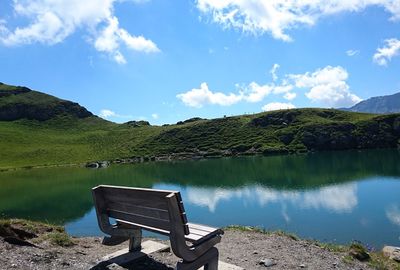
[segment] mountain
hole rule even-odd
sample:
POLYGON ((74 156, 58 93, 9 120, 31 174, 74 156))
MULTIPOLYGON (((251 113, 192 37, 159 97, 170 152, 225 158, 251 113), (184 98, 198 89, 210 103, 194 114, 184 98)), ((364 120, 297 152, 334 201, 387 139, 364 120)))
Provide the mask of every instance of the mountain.
POLYGON ((123 124, 118 124, 104 120, 92 114, 79 104, 61 99, 23 87, 12 86, 1 84, 0 92, 0 170, 9 168, 69 164, 82 164, 89 161, 104 160, 112 160, 116 162, 134 162, 152 160, 186 159, 259 154, 293 153, 315 151, 378 148, 395 148, 400 146, 400 114, 379 115, 328 109, 311 108, 282 110, 214 119, 193 118, 173 125, 152 126, 144 122, 130 122, 123 124))
POLYGON ((373 97, 358 103, 352 107, 344 110, 356 112, 374 113, 379 114, 396 113, 400 113, 400 92, 392 95, 373 97))
POLYGON ((26 87, 6 85, 7 84, 0 83, 0 121, 11 121, 26 118, 26 119, 43 121, 48 120, 57 116, 68 115, 78 118, 84 118, 92 116, 94 115, 79 104, 64 100, 36 91, 34 91, 26 87))

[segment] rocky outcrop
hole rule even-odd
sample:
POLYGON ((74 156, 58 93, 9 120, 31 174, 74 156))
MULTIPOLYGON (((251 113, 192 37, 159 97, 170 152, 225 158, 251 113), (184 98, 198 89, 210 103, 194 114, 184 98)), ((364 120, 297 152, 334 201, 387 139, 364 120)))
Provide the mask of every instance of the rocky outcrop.
POLYGON ((45 121, 55 117, 59 115, 67 115, 78 118, 84 118, 94 115, 88 111, 77 103, 75 103, 68 101, 60 101, 55 104, 34 104, 14 103, 10 104, 0 105, 0 121, 12 121, 25 118, 25 119, 34 120, 45 121))
POLYGON ((298 111, 284 110, 286 111, 279 111, 264 115, 263 116, 252 119, 250 123, 255 126, 258 127, 266 127, 272 125, 283 125, 285 126, 291 124, 296 121, 297 116, 302 112, 298 111))
POLYGON ((183 125, 183 124, 195 122, 203 120, 207 120, 208 119, 204 119, 199 117, 194 117, 183 121, 179 121, 175 124, 179 125, 183 125))
POLYGON ((150 123, 147 121, 142 120, 138 121, 129 121, 124 124, 127 125, 131 127, 137 127, 150 126, 150 123))
POLYGON ((32 90, 26 87, 17 86, 11 88, 6 85, 2 83, 0 83, 0 98, 9 96, 14 95, 16 95, 26 93, 31 91, 32 90))
POLYGON ((25 119, 43 121, 48 120, 60 115, 65 115, 77 118, 84 118, 93 116, 93 114, 83 107, 76 103, 69 101, 60 99, 40 92, 34 91, 26 87, 4 85, 6 84, 0 84, 0 121, 12 121, 20 119, 25 119))

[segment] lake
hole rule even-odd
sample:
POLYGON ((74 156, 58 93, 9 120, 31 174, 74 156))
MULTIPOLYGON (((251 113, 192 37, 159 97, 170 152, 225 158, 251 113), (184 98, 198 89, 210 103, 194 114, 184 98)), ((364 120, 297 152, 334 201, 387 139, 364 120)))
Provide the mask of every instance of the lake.
POLYGON ((348 243, 354 239, 379 249, 386 244, 400 246, 400 152, 396 150, 370 150, 364 151, 325 152, 300 155, 240 157, 192 161, 145 163, 126 165, 114 165, 106 169, 91 169, 67 167, 0 172, 0 216, 24 218, 66 225, 69 234, 79 236, 100 235, 92 203, 91 188, 99 184, 106 184, 177 190, 181 192, 190 221, 217 226, 224 226, 234 224, 256 226, 271 230, 282 230, 295 233, 301 237, 336 243, 348 243))

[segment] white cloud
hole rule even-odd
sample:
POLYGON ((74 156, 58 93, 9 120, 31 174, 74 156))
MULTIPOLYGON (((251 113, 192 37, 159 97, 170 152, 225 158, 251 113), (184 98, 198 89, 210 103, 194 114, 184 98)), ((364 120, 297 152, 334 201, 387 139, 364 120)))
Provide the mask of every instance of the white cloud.
POLYGON ((145 39, 143 36, 133 36, 124 29, 119 27, 119 23, 118 18, 114 16, 114 3, 118 0, 86 0, 83 2, 80 0, 14 0, 13 3, 14 12, 17 16, 27 18, 28 24, 24 26, 19 26, 12 30, 6 27, 6 22, 0 22, 0 44, 7 46, 11 46, 36 43, 41 43, 49 45, 53 45, 61 42, 78 30, 82 29, 86 30, 90 37, 88 40, 93 43, 96 50, 107 53, 117 62, 122 64, 127 62, 120 51, 121 45, 125 45, 126 48, 137 51, 147 53, 160 51, 152 40, 145 39))
POLYGON ((158 119, 159 117, 160 116, 156 113, 154 113, 151 115, 153 119, 158 119))
POLYGON ((219 92, 213 92, 209 90, 207 83, 203 82, 198 89, 195 88, 185 93, 179 94, 176 97, 182 101, 186 105, 192 107, 200 108, 207 104, 212 104, 224 106, 228 106, 234 104, 238 102, 243 98, 241 94, 238 95, 231 93, 227 95, 223 93, 219 92))
POLYGON ((358 55, 360 52, 359 50, 348 50, 347 49, 346 54, 351 57, 352 56, 358 55))
POLYGON ((343 68, 339 66, 336 67, 328 66, 322 69, 318 69, 312 73, 307 72, 303 74, 292 74, 288 75, 288 78, 293 81, 294 85, 299 88, 308 88, 309 92, 306 93, 306 97, 310 99, 312 102, 316 102, 331 107, 344 107, 351 106, 361 101, 359 97, 349 91, 349 87, 346 81, 348 78, 348 72, 343 68))
POLYGON ((269 103, 263 106, 262 109, 264 111, 271 111, 275 110, 290 109, 296 108, 293 104, 289 103, 271 102, 273 103, 269 103))
POLYGON ((113 111, 107 109, 103 109, 102 111, 101 109, 99 116, 103 118, 107 119, 111 117, 116 116, 116 113, 113 111))
POLYGON ((102 109, 99 114, 99 116, 105 119, 116 118, 132 118, 132 116, 130 115, 124 115, 118 114, 115 112, 111 110, 107 109, 102 109))
POLYGON ((255 82, 251 82, 250 84, 242 89, 243 93, 244 93, 243 98, 245 101, 254 103, 255 102, 259 102, 272 93, 277 95, 280 94, 288 94, 293 88, 293 86, 287 84, 277 85, 274 83, 268 83, 263 85, 259 85, 259 84, 255 82))
POLYGON ((280 66, 279 64, 275 63, 272 68, 271 67, 270 73, 272 77, 273 81, 277 81, 278 79, 278 77, 276 73, 280 66))
POLYGON ((376 53, 375 53, 373 57, 373 61, 379 65, 384 66, 386 66, 391 59, 395 56, 399 55, 400 53, 400 40, 398 39, 393 38, 391 39, 387 39, 384 41, 385 45, 384 47, 378 48, 376 53))
POLYGON ((117 50, 114 54, 114 60, 119 64, 126 64, 127 62, 124 56, 118 51, 117 50))
POLYGON ((208 85, 204 81, 201 85, 199 89, 195 88, 184 93, 178 94, 176 97, 182 101, 186 105, 192 107, 200 108, 208 104, 225 106, 229 106, 237 103, 243 101, 254 103, 262 101, 266 97, 271 94, 284 94, 287 98, 292 99, 296 98, 296 93, 288 93, 293 89, 293 85, 277 85, 273 83, 269 83, 262 85, 255 82, 252 82, 245 86, 240 87, 239 85, 235 85, 239 89, 237 93, 232 93, 226 94, 219 92, 214 92, 209 89, 208 85))
POLYGON ((391 16, 391 20, 400 20, 400 5, 398 0, 334 0, 330 1, 322 0, 275 0, 273 1, 259 0, 246 1, 242 0, 225 0, 221 1, 209 0, 197 0, 197 8, 204 14, 211 17, 213 21, 220 24, 225 28, 232 28, 255 34, 269 33, 275 38, 290 42, 291 38, 286 32, 291 29, 301 26, 310 26, 315 25, 319 18, 343 12, 359 12, 370 6, 379 6, 384 8, 391 16))
POLYGON ((297 94, 295 93, 287 92, 284 96, 285 99, 289 100, 289 101, 294 99, 295 97, 296 99, 297 94))
MULTIPOLYGON (((252 103, 261 102, 271 94, 280 95, 285 99, 291 101, 297 97, 297 93, 292 91, 296 89, 307 89, 306 97, 312 101, 322 106, 335 107, 344 107, 351 106, 361 101, 361 98, 351 92, 347 80, 349 76, 348 72, 342 67, 338 66, 334 67, 330 66, 318 69, 313 72, 308 72, 301 74, 287 74, 279 83, 276 81, 264 84, 253 82, 243 86, 236 84, 237 92, 227 94, 211 91, 206 83, 202 83, 199 89, 193 89, 184 93, 178 94, 177 98, 181 100, 187 106, 200 108, 208 104, 212 104, 226 106, 232 105, 243 101, 252 103)), ((288 103, 273 102, 264 106, 263 110, 279 109, 284 108, 293 108, 294 104, 288 103)), ((279 65, 275 64, 270 71, 273 75, 279 65)))
POLYGON ((256 82, 252 82, 246 85, 242 85, 236 84, 237 93, 232 93, 226 94, 219 92, 214 92, 209 89, 207 83, 202 83, 199 89, 194 88, 184 93, 178 94, 176 97, 182 101, 186 105, 192 107, 200 108, 207 104, 211 104, 225 106, 229 106, 237 103, 243 101, 254 103, 262 101, 266 97, 271 94, 279 95, 284 93, 283 97, 288 100, 292 100, 298 95, 290 92, 294 87, 285 80, 279 84, 275 82, 279 79, 276 72, 279 67, 279 64, 274 64, 270 71, 274 82, 268 83, 261 85, 256 82))
POLYGON ((245 87, 244 91, 246 92, 246 96, 244 96, 244 99, 249 102, 257 102, 261 101, 272 92, 274 87, 270 84, 260 85, 259 84, 255 82, 251 82, 248 86, 245 87))
POLYGON ((127 31, 123 29, 119 29, 118 34, 118 35, 123 42, 124 42, 127 47, 133 50, 142 52, 147 53, 155 53, 160 52, 159 48, 157 47, 155 43, 150 40, 147 39, 142 36, 131 36, 127 31))

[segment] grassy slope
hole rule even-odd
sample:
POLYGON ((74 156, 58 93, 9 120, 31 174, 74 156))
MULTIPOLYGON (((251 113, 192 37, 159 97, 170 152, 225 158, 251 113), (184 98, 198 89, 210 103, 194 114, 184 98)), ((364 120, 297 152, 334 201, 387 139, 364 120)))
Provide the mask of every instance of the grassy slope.
MULTIPOLYGON (((35 117, 38 113, 35 106, 40 107, 39 117, 43 115, 43 108, 58 109, 56 115, 45 115, 50 117, 49 121, 22 118, 14 121, 0 121, 0 168, 79 163, 95 160, 108 160, 138 156, 157 156, 175 153, 185 153, 189 155, 211 156, 260 153, 291 152, 311 150, 327 150, 388 147, 396 147, 400 136, 400 114, 386 115, 382 116, 325 109, 307 109, 287 110, 209 120, 200 120, 179 125, 134 127, 124 124, 115 124, 92 115, 77 104, 65 101, 34 91, 26 93, 0 97, 0 107, 16 105, 29 105, 35 117)), ((22 88, 4 85, 0 85, 0 91, 14 91, 22 88)))
MULTIPOLYGON (((187 124, 162 127, 149 126, 132 128, 126 125, 120 125, 104 121, 96 117, 90 117, 83 119, 78 119, 62 116, 43 122, 31 120, 0 121, 0 168, 46 165, 72 163, 80 163, 92 160, 113 159, 134 156, 153 156, 172 153, 206 151, 210 155, 219 155, 221 150, 230 150, 233 154, 246 152, 251 148, 257 152, 296 151, 310 149, 304 142, 305 134, 312 135, 319 133, 324 134, 322 141, 326 140, 325 135, 331 142, 336 136, 337 141, 346 140, 340 138, 350 132, 356 138, 369 137, 363 141, 355 142, 355 146, 343 144, 336 149, 359 148, 393 147, 392 143, 400 138, 393 131, 393 123, 396 119, 400 119, 400 115, 382 116, 318 109, 301 109, 289 112, 298 113, 294 122, 280 125, 268 124, 264 127, 254 125, 254 119, 284 113, 288 111, 282 111, 210 120, 204 120, 187 124), (333 118, 325 118, 317 115, 329 112, 333 118)), ((337 148, 327 145, 313 147, 317 150, 325 150, 324 147, 337 148)))

